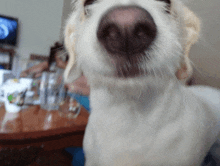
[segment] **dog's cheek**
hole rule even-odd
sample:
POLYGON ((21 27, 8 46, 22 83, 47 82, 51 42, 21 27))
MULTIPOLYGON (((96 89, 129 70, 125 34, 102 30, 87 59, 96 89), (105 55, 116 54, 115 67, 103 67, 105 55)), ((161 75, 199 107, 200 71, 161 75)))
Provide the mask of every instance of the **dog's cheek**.
POLYGON ((88 73, 97 73, 110 74, 113 72, 111 67, 110 66, 110 61, 106 51, 103 49, 97 39, 96 32, 97 27, 99 20, 97 20, 95 16, 91 16, 82 23, 81 24, 78 29, 76 44, 76 53, 78 57, 78 60, 77 60, 83 71, 84 72, 85 71, 88 73))
POLYGON ((97 46, 97 42, 95 42, 89 38, 86 38, 86 37, 87 36, 81 37, 77 43, 77 49, 78 61, 79 65, 83 71, 83 73, 88 75, 95 74, 104 74, 104 75, 108 74, 112 74, 113 71, 112 70, 110 66, 110 64, 108 60, 108 56, 104 54, 100 48, 100 47, 97 46))

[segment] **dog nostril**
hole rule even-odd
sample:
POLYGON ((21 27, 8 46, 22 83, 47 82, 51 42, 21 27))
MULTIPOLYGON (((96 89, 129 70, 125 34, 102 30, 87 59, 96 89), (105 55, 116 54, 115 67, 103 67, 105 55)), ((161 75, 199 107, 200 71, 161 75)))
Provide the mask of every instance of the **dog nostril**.
POLYGON ((109 11, 103 16, 101 20, 98 28, 97 35, 98 39, 108 52, 112 54, 129 54, 142 53, 147 50, 156 37, 157 29, 153 19, 151 15, 145 10, 141 8, 137 7, 132 7, 118 7, 113 9, 109 11))
POLYGON ((125 51, 124 48, 125 48, 123 39, 123 35, 120 30, 115 24, 111 23, 112 24, 106 24, 106 26, 101 28, 101 30, 98 34, 98 38, 109 52, 113 53, 117 53, 119 49, 121 51, 125 51))
POLYGON ((114 40, 121 36, 120 31, 120 29, 114 24, 107 24, 109 25, 105 25, 107 26, 103 28, 101 34, 99 35, 100 39, 102 38, 105 39, 109 38, 107 39, 109 40, 114 40))

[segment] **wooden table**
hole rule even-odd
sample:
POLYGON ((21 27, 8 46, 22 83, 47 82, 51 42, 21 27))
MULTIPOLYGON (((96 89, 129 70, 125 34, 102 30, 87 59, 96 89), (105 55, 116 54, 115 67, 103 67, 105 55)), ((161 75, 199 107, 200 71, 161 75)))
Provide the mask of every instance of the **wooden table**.
POLYGON ((43 110, 38 106, 31 106, 26 109, 24 109, 18 113, 6 113, 4 106, 0 106, 0 166, 9 165, 21 165, 23 166, 28 165, 33 162, 37 158, 39 154, 46 151, 50 151, 72 146, 82 146, 82 142, 89 115, 87 111, 82 107, 79 116, 75 119, 70 119, 60 116, 58 111, 49 111, 43 110))

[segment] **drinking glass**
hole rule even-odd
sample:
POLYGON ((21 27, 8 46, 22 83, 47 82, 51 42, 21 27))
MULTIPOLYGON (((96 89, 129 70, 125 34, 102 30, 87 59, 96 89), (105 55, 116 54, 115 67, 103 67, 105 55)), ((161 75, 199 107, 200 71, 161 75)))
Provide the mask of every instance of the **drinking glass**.
POLYGON ((75 97, 77 95, 72 93, 70 95, 69 91, 67 94, 68 94, 64 101, 60 103, 59 110, 59 114, 64 117, 71 118, 76 118, 79 114, 81 110, 81 106, 79 102, 78 102, 75 97))
POLYGON ((64 82, 61 74, 52 71, 48 71, 50 72, 43 72, 42 74, 40 86, 40 104, 41 108, 49 111, 54 110, 58 110, 59 108, 60 103, 61 103, 65 100, 66 94, 66 90, 64 86, 64 82))

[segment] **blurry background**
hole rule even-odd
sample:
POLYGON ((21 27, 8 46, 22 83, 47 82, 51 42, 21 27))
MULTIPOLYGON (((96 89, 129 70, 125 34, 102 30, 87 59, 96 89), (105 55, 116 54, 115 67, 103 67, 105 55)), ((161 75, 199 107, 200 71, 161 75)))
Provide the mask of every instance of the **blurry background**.
MULTIPOLYGON (((20 58, 22 64, 22 68, 25 68, 28 59, 31 54, 38 54, 40 55, 49 56, 50 47, 57 41, 63 42, 63 28, 66 20, 72 9, 71 0, 0 0, 0 14, 18 18, 19 20, 18 44, 15 49, 20 58)), ((198 43, 191 48, 190 57, 195 66, 194 72, 195 84, 202 84, 214 86, 220 88, 220 18, 220 0, 214 0, 208 1, 206 0, 183 0, 189 8, 195 12, 202 22, 202 28, 201 37, 198 43)))
POLYGON ((201 28, 202 29, 200 39, 198 43, 192 47, 191 51, 190 52, 190 57, 195 66, 194 73, 193 75, 195 79, 195 83, 197 84, 201 84, 208 85, 220 88, 220 12, 219 7, 220 9, 220 1, 218 0, 213 0, 209 1, 205 0, 191 0, 186 2, 186 5, 193 11, 194 11, 201 20, 202 23, 201 28))
POLYGON ((18 18, 19 23, 18 36, 18 44, 16 48, 16 52, 20 55, 23 60, 28 59, 31 53, 43 55, 48 55, 50 47, 54 42, 59 40, 61 27, 62 18, 63 4, 63 0, 18 0, 0 0, 0 14, 4 15, 18 18))

